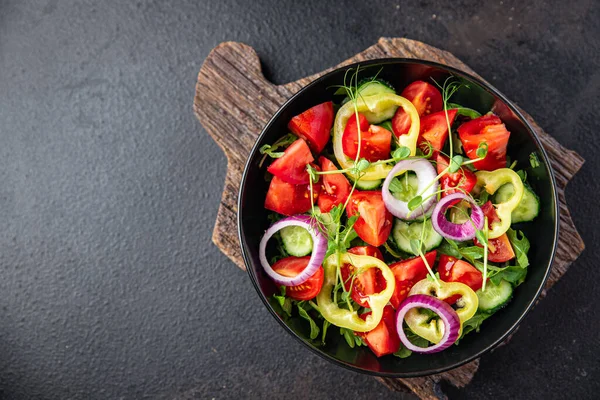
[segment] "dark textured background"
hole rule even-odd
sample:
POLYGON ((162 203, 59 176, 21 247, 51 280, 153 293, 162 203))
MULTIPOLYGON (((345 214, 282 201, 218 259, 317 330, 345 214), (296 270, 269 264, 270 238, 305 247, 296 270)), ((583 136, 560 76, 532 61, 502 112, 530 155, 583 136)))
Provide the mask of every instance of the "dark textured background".
POLYGON ((371 378, 340 369, 315 356, 289 337, 265 310, 248 279, 211 244, 210 239, 225 172, 226 159, 193 116, 192 105, 196 75, 209 50, 224 40, 242 41, 256 48, 268 78, 281 84, 327 68, 375 43, 380 36, 407 36, 451 51, 529 112, 551 135, 589 160, 570 186, 566 197, 588 249, 546 299, 532 311, 510 344, 484 357, 474 382, 465 391, 452 391, 453 397, 484 398, 593 398, 600 389, 598 285, 600 278, 597 255, 598 183, 593 174, 600 168, 596 110, 600 97, 600 4, 594 0, 562 1, 454 1, 450 6, 441 1, 406 2, 363 1, 334 6, 324 2, 209 1, 135 2, 110 6, 98 1, 60 1, 34 2, 0 0, 0 387, 0 396, 7 399, 274 398, 401 398, 371 378))

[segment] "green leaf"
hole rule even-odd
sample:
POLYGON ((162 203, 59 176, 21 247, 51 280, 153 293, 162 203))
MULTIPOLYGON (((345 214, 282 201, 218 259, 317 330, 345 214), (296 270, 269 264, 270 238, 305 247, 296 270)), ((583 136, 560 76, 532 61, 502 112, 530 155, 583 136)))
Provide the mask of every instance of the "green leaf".
POLYGON ((397 161, 405 159, 410 156, 411 152, 410 148, 409 148, 405 146, 402 146, 398 148, 392 153, 392 158, 397 161))
POLYGON ((380 123, 379 126, 380 126, 391 132, 393 132, 393 128, 390 120, 380 123))
POLYGON ((527 268, 523 268, 516 266, 509 266, 504 268, 499 272, 492 276, 490 279, 495 285, 499 285, 500 281, 504 280, 516 286, 520 285, 525 279, 527 274, 527 268))
POLYGON ((459 339, 461 339, 467 334, 473 331, 479 332, 479 331, 484 320, 485 320, 491 316, 491 314, 477 312, 473 317, 463 323, 463 328, 462 333, 459 339))
POLYGON ((438 248, 438 252, 460 259, 462 258, 458 245, 454 241, 446 238, 438 248))
POLYGON ((322 328, 322 343, 325 344, 326 333, 327 333, 328 328, 331 324, 329 321, 325 320, 324 320, 322 328))
POLYGON ((410 211, 412 211, 418 207, 420 205, 421 205, 423 200, 421 196, 414 196, 408 203, 408 207, 410 211))
POLYGON ((390 181, 389 190, 392 193, 400 193, 404 191, 404 186, 402 182, 398 177, 395 177, 390 181))
POLYGON ((414 254, 418 255, 421 249, 422 244, 421 241, 420 241, 416 239, 411 239, 410 242, 411 250, 412 250, 414 254))
POLYGON ((485 158, 488 152, 488 146, 487 142, 483 141, 484 142, 480 142, 477 149, 476 154, 478 158, 485 158))
POLYGON ((311 330, 310 333, 310 339, 316 339, 319 334, 320 330, 316 323, 315 322, 310 316, 307 311, 303 308, 301 302, 300 302, 298 303, 297 304, 300 317, 301 317, 309 321, 311 330))
POLYGON ((477 204, 481 206, 482 205, 486 203, 489 199, 489 193, 485 190, 481 190, 481 192, 479 196, 476 200, 477 204))
POLYGON ((482 230, 477 230, 476 233, 476 237, 479 242, 483 245, 483 244, 487 244, 487 240, 485 234, 482 230))
POLYGON ((347 88, 344 86, 340 87, 334 92, 334 95, 347 95, 347 88))
POLYGON ((481 114, 477 111, 473 109, 461 106, 461 105, 454 103, 447 103, 448 110, 449 109, 457 109, 457 114, 466 116, 472 119, 476 118, 481 117, 481 114))
POLYGON ((297 140, 296 136, 290 133, 289 133, 278 140, 272 145, 265 144, 258 150, 262 154, 266 154, 273 158, 278 158, 283 156, 284 152, 276 152, 274 151, 280 148, 285 147, 297 140))
POLYGON ((353 331, 346 328, 340 328, 340 333, 345 339, 350 348, 354 348, 356 344, 356 342, 354 338, 355 335, 354 335, 353 331))
POLYGON ((406 348, 405 346, 401 345, 400 349, 396 352, 392 354, 395 356, 401 358, 406 358, 412 355, 412 351, 406 348))
POLYGON ((468 247, 464 247, 459 250, 461 255, 465 258, 469 259, 470 260, 482 259, 484 256, 484 248, 477 246, 470 246, 468 247))
POLYGON ((539 160, 536 152, 532 152, 529 156, 530 163, 532 168, 536 168, 540 166, 539 160))
POLYGON ((454 173, 458 171, 463 163, 464 159, 461 155, 457 155, 453 156, 450 163, 449 170, 450 173, 454 173))
POLYGON ((520 170, 516 172, 519 176, 521 178, 522 182, 525 182, 527 178, 527 172, 524 170, 520 170))
POLYGON ((306 165, 306 169, 313 183, 318 182, 319 178, 319 177, 316 170, 312 165, 308 164, 306 165))
POLYGON ((363 158, 361 158, 356 164, 354 169, 359 173, 365 170, 370 167, 370 162, 363 158))
POLYGON ((522 268, 528 267, 529 263, 528 259, 527 254, 530 248, 530 243, 529 241, 522 231, 516 231, 509 228, 507 235, 513 249, 517 260, 517 264, 522 268))
POLYGON ((271 150, 271 146, 269 145, 263 145, 259 150, 261 154, 266 154, 270 156, 272 158, 279 158, 283 156, 284 154, 284 152, 275 152, 271 150))

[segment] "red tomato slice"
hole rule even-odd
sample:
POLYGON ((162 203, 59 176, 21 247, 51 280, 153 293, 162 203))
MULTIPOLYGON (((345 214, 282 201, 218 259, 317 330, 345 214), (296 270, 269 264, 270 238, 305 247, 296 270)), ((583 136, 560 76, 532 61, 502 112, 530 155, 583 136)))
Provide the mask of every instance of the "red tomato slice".
MULTIPOLYGON (((427 277, 428 271, 422 258, 420 256, 404 260, 391 264, 390 267, 395 276, 396 284, 395 290, 390 301, 393 307, 397 309, 402 301, 408 296, 408 294, 414 285, 419 281, 427 277)), ((425 257, 431 268, 433 268, 437 254, 435 250, 434 250, 425 254, 425 257)))
MULTIPOLYGON (((406 87, 400 95, 413 103, 420 117, 441 111, 443 108, 443 101, 440 91, 432 85, 423 81, 415 81, 406 87)), ((408 133, 411 125, 411 120, 402 107, 399 107, 392 120, 394 135, 399 136, 408 133)))
POLYGON ((274 160, 272 164, 267 169, 267 171, 286 182, 294 184, 304 184, 309 183, 309 176, 305 165, 312 163, 314 159, 309 147, 303 139, 298 139, 289 146, 284 152, 283 156, 274 160))
MULTIPOLYGON (((321 180, 320 184, 321 188, 321 193, 318 199, 318 205, 322 213, 328 213, 334 206, 345 203, 351 191, 351 186, 342 172, 338 174, 329 174, 320 176, 321 180)), ((337 171, 336 166, 328 159, 322 156, 319 159, 322 171, 337 171)))
MULTIPOLYGON (((314 299, 322 288, 324 277, 324 271, 322 265, 307 281, 300 285, 286 287, 286 296, 296 300, 302 301, 314 299)), ((272 267, 274 271, 281 275, 288 277, 292 277, 296 276, 305 269, 309 262, 311 256, 299 257, 290 256, 277 261, 272 267)))
MULTIPOLYGON (((441 189, 443 190, 441 195, 442 197, 459 192, 464 192, 468 193, 475 187, 477 180, 476 175, 468 169, 461 167, 456 173, 447 173, 440 178, 441 189)), ((448 166, 449 162, 449 158, 439 153, 436 158, 437 168, 438 174, 441 174, 448 166)))
POLYGON ((369 244, 377 247, 385 243, 391 231, 392 227, 393 216, 386 208, 382 198, 382 193, 379 191, 357 191, 355 190, 349 203, 346 210, 348 217, 352 216, 359 212, 360 216, 354 225, 354 227, 359 237, 369 244))
MULTIPOLYGON (((391 146, 392 133, 385 128, 375 125, 369 125, 365 117, 359 113, 359 119, 361 131, 361 142, 360 157, 372 162, 389 158, 391 146)), ((358 152, 358 131, 356 128, 356 119, 354 116, 349 118, 348 122, 344 131, 342 138, 342 145, 344 154, 350 158, 355 159, 358 152)))
POLYGON ((484 214, 488 219, 488 226, 490 226, 495 223, 500 221, 500 219, 491 201, 488 201, 481 206, 482 211, 484 214))
MULTIPOLYGON (((380 271, 376 268, 371 268, 360 274, 355 276, 352 282, 352 275, 355 271, 354 267, 349 264, 344 264, 341 269, 342 278, 345 290, 351 290, 351 297, 357 304, 368 308, 369 304, 366 296, 380 292, 386 288, 386 283, 380 271)), ((371 256, 379 259, 383 262, 383 256, 377 247, 371 246, 360 246, 349 249, 348 252, 354 254, 371 256)))
POLYGON ((484 115, 484 116, 474 119, 463 124, 458 129, 458 133, 464 149, 467 155, 470 159, 474 159, 478 158, 476 153, 480 143, 486 142, 488 146, 488 152, 485 158, 472 164, 478 169, 492 171, 497 169, 506 167, 506 154, 510 133, 500 119, 494 115, 484 115))
MULTIPOLYGON (((497 238, 488 239, 488 260, 494 262, 503 262, 508 261, 514 258, 515 254, 512 248, 510 241, 506 233, 497 238)), ((491 202, 489 201, 482 205, 481 208, 484 214, 488 219, 488 225, 500 221, 495 209, 491 202)), ((474 244, 480 247, 484 247, 475 237, 474 244)))
MULTIPOLYGON (((441 280, 447 282, 459 282, 465 284, 475 291, 479 290, 482 286, 483 280, 483 276, 481 272, 470 264, 462 260, 443 254, 440 258, 438 265, 438 270, 441 280)), ((457 295, 444 299, 448 304, 454 304, 461 296, 457 295)))
POLYGON ((323 150, 330 138, 330 132, 333 124, 334 116, 333 103, 330 101, 318 105, 311 108, 299 115, 292 118, 288 125, 289 130, 299 137, 307 141, 309 146, 315 153, 319 153, 323 150))
MULTIPOLYGON (((381 357, 385 355, 392 354, 399 350, 401 343, 397 332, 395 320, 395 310, 389 305, 384 308, 381 322, 371 331, 363 333, 355 333, 364 339, 365 342, 377 357, 381 357)), ((370 312, 360 315, 361 319, 366 319, 370 312)))
MULTIPOLYGON (((420 119, 420 132, 417 144, 424 153, 428 152, 427 142, 429 142, 433 149, 433 159, 442 150, 449 135, 448 130, 448 123, 446 120, 446 114, 443 110, 435 113, 425 116, 420 119)), ((457 114, 457 109, 448 110, 448 118, 451 126, 453 124, 457 114)))
MULTIPOLYGON (((274 176, 270 184, 265 201, 265 208, 287 216, 304 213, 311 209, 310 192, 310 185, 306 184, 302 185, 296 185, 288 183, 275 176, 274 176)), ((321 185, 313 185, 313 195, 316 203, 319 196, 321 185)))
POLYGON ((365 255, 369 256, 374 257, 382 261, 384 261, 383 256, 381 252, 377 247, 373 246, 358 246, 350 249, 347 251, 350 253, 358 255, 365 255))

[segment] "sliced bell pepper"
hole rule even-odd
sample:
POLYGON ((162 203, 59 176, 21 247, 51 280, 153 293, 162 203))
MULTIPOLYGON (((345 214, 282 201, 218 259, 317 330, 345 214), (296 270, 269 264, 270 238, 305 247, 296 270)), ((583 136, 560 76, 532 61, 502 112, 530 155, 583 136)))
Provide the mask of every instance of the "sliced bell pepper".
POLYGON ((350 329, 356 332, 367 332, 373 330, 380 322, 382 318, 384 309, 394 292, 395 286, 395 278, 393 273, 387 265, 382 261, 374 257, 363 255, 357 255, 349 253, 344 253, 340 255, 333 254, 326 259, 323 263, 324 273, 325 273, 323 286, 316 299, 317 307, 325 319, 336 326, 350 329), (386 287, 381 292, 368 295, 365 297, 371 309, 371 314, 364 319, 361 319, 357 312, 339 307, 332 299, 333 291, 337 282, 336 278, 338 265, 351 264, 358 273, 370 268, 378 268, 386 282, 386 287))
POLYGON ((477 180, 477 186, 481 187, 490 194, 493 194, 502 186, 509 183, 513 185, 515 194, 506 201, 494 205, 498 217, 501 221, 490 224, 488 237, 491 239, 497 238, 504 234, 510 228, 511 222, 511 213, 519 204, 522 198, 524 191, 524 186, 518 174, 511 169, 507 168, 503 168, 493 171, 480 171, 476 172, 477 180))
MULTIPOLYGON (((334 126, 333 140, 335 156, 342 169, 352 168, 354 161, 345 155, 343 148, 342 140, 344 131, 349 118, 355 118, 355 110, 363 114, 370 123, 376 123, 386 119, 389 114, 393 115, 397 107, 402 107, 410 117, 411 121, 411 125, 407 134, 401 135, 398 139, 399 145, 407 147, 411 150, 411 155, 416 155, 416 146, 419 135, 420 127, 420 122, 418 113, 414 105, 408 100, 403 97, 390 93, 382 93, 358 98, 356 102, 356 109, 353 101, 349 101, 340 108, 336 115, 334 126)), ((361 180, 376 180, 386 178, 392 167, 391 165, 380 164, 367 168, 361 180)), ((355 174, 349 173, 347 174, 355 180, 358 178, 355 174)))
MULTIPOLYGON (((433 296, 443 300, 455 296, 461 296, 455 303, 458 307, 456 311, 461 323, 461 333, 463 323, 472 317, 476 312, 478 308, 479 302, 477 295, 469 286, 459 282, 446 282, 440 281, 440 286, 436 283, 428 279, 423 279, 413 286, 409 295, 423 294, 433 296)), ((416 334, 435 344, 440 342, 443 336, 444 330, 444 323, 439 319, 431 319, 430 314, 421 313, 418 309, 414 308, 406 312, 405 321, 412 331, 416 334)))

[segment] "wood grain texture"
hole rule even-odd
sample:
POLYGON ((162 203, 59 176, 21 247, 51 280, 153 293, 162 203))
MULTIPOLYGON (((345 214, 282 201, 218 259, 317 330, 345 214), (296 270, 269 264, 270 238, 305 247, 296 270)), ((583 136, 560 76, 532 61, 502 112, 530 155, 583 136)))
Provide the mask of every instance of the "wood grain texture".
MULTIPOLYGON (((273 85, 264 78, 256 52, 245 44, 234 42, 222 43, 210 52, 199 73, 194 101, 194 112, 206 130, 222 148, 228 159, 228 164, 222 197, 212 238, 214 243, 240 268, 245 269, 237 236, 237 198, 243 169, 250 150, 262 129, 271 117, 286 100, 303 87, 320 76, 338 67, 365 60, 390 57, 416 58, 433 61, 451 66, 476 76, 475 72, 450 53, 414 40, 393 38, 381 38, 378 43, 338 65, 314 75, 283 85, 273 85)), ((560 204, 560 230, 559 243, 549 279, 541 296, 558 281, 584 249, 584 244, 571 218, 566 202, 564 191, 569 181, 584 163, 583 158, 573 151, 566 149, 550 136, 524 111, 520 110, 538 134, 550 159, 555 174, 560 204)), ((394 390, 412 391, 422 399, 443 399, 447 397, 441 389, 440 382, 446 381, 457 387, 463 387, 470 382, 478 368, 479 359, 464 366, 441 374, 421 378, 401 379, 378 378, 382 383, 394 390)))

